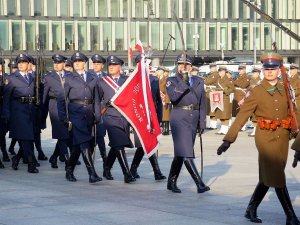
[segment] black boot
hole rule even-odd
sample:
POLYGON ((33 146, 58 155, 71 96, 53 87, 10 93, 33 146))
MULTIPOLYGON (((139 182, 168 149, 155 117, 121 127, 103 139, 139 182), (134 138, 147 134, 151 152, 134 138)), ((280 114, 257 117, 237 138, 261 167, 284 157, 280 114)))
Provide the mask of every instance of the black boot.
POLYGON ((53 153, 49 159, 49 163, 51 164, 51 168, 58 168, 57 161, 57 160, 59 153, 59 149, 57 143, 55 149, 53 153))
POLYGON ((36 165, 32 156, 30 156, 32 155, 28 156, 28 172, 31 173, 39 173, 39 171, 36 167, 36 165))
POLYGON ((100 150, 100 154, 102 158, 103 164, 103 171, 104 171, 107 159, 106 151, 107 150, 104 149, 100 150))
POLYGON ((139 179, 140 177, 138 173, 137 172, 137 168, 138 168, 141 161, 144 155, 144 152, 142 147, 138 147, 140 148, 137 148, 134 156, 132 162, 130 170, 131 173, 134 178, 139 179))
POLYGON ((87 148, 82 150, 82 157, 87 169, 89 176, 89 183, 95 183, 103 180, 102 179, 102 178, 98 176, 96 172, 94 167, 92 158, 91 154, 90 149, 87 148))
POLYGON ((12 157, 12 167, 14 170, 18 170, 18 167, 20 159, 23 157, 23 152, 21 148, 16 155, 12 157))
POLYGON ((263 199, 269 188, 263 184, 259 182, 256 187, 252 196, 250 200, 244 216, 252 222, 257 223, 262 223, 262 221, 257 215, 257 209, 259 205, 263 199))
POLYGON ((41 161, 48 160, 47 156, 45 155, 41 148, 36 150, 38 150, 38 160, 43 160, 41 161))
POLYGON ((0 169, 5 168, 0 158, 0 169))
POLYGON ((121 167, 124 177, 124 182, 126 183, 130 183, 136 181, 136 180, 132 175, 129 169, 128 163, 127 161, 126 154, 124 149, 121 149, 117 151, 117 157, 121 167))
POLYGON ((300 225, 300 223, 294 211, 290 198, 286 185, 284 188, 275 188, 276 193, 278 197, 286 215, 286 225, 300 225))
POLYGON ((166 125, 166 134, 164 135, 169 135, 169 121, 164 122, 166 123, 165 127, 166 125))
POLYGON ((41 137, 39 133, 35 138, 35 142, 34 140, 36 148, 36 149, 38 152, 38 160, 43 160, 41 161, 48 160, 48 159, 45 155, 42 149, 41 142, 41 137))
POLYGON ((72 152, 70 157, 68 161, 66 163, 66 169, 65 167, 66 173, 66 179, 71 182, 76 182, 77 180, 74 175, 74 170, 77 162, 80 155, 80 151, 78 150, 79 151, 74 151, 72 152))
POLYGON ((103 173, 103 177, 104 177, 108 180, 112 180, 115 178, 113 178, 111 173, 111 169, 115 161, 116 157, 116 151, 118 150, 114 149, 111 149, 108 154, 104 167, 103 173))
POLYGON ((210 188, 204 184, 200 176, 194 163, 194 160, 189 158, 189 159, 184 160, 184 163, 188 171, 192 177, 197 187, 197 191, 198 193, 202 193, 210 190, 210 188))
POLYGON ((177 180, 181 169, 183 164, 183 158, 181 157, 177 157, 175 156, 172 162, 170 171, 168 179, 167 188, 169 190, 170 190, 175 193, 181 193, 181 191, 177 186, 177 180))
POLYGON ((152 166, 154 174, 155 180, 163 180, 167 178, 161 173, 158 162, 156 154, 153 154, 149 159, 150 162, 152 166))
POLYGON ((17 141, 16 139, 11 139, 11 144, 10 142, 9 150, 8 150, 11 155, 16 155, 15 150, 14 152, 14 147, 17 141))
POLYGON ((164 120, 162 123, 162 135, 166 135, 166 123, 164 120))

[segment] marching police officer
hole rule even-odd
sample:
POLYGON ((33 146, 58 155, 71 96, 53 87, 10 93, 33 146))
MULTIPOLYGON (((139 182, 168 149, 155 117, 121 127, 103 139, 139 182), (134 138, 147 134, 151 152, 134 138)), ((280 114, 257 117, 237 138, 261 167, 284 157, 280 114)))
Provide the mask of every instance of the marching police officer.
POLYGON ((65 71, 72 72, 73 70, 73 66, 71 60, 67 59, 65 62, 65 68, 64 66, 65 71))
MULTIPOLYGON (((155 107, 159 123, 160 122, 162 121, 162 103, 160 95, 159 82, 158 78, 156 77, 151 74, 149 75, 151 90, 152 96, 155 107)), ((130 170, 132 175, 136 178, 140 178, 139 174, 137 173, 137 169, 144 155, 144 151, 142 147, 142 145, 136 133, 137 132, 134 132, 134 136, 135 146, 137 149, 133 158, 130 170)), ((155 180, 162 180, 167 178, 161 173, 158 162, 157 157, 158 156, 154 153, 149 159, 150 162, 153 169, 155 180)), ((142 57, 141 53, 135 57, 135 64, 139 63, 142 57)))
POLYGON ((188 171, 196 184, 198 194, 210 190, 210 188, 204 184, 195 166, 193 158, 195 158, 194 151, 194 146, 198 124, 200 120, 200 124, 199 129, 202 134, 206 125, 206 110, 204 86, 204 82, 202 78, 194 76, 189 77, 187 73, 191 68, 192 62, 191 56, 181 54, 177 58, 178 70, 175 77, 168 77, 166 85, 168 94, 173 105, 170 120, 171 130, 174 147, 174 156, 168 179, 167 189, 168 189, 175 193, 180 193, 181 191, 177 186, 177 181, 181 168, 184 163, 188 171))
MULTIPOLYGON (((103 121, 103 119, 102 118, 98 124, 97 123, 96 130, 96 142, 99 148, 101 157, 102 157, 103 163, 103 170, 105 167, 105 163, 107 158, 106 151, 106 147, 104 138, 106 134, 106 130, 103 121)), ((93 69, 92 73, 99 79, 101 79, 108 74, 102 71, 105 63, 106 63, 106 59, 99 55, 100 54, 96 54, 92 56, 91 59, 93 63, 93 69)), ((104 104, 103 102, 100 104, 104 104)))
POLYGON ((92 145, 91 142, 94 138, 92 132, 95 122, 99 120, 97 116, 101 113, 98 111, 99 105, 97 86, 97 79, 90 73, 84 70, 88 58, 81 52, 77 52, 72 55, 71 59, 74 69, 73 74, 65 77, 65 95, 61 94, 58 98, 58 114, 61 121, 64 121, 65 125, 70 129, 72 123, 72 131, 73 143, 71 155, 67 162, 66 171, 66 180, 73 182, 77 181, 73 173, 80 154, 81 153, 89 175, 89 182, 92 183, 98 182, 102 180, 97 174, 94 167, 92 158, 91 149, 92 145))
POLYGON ((15 61, 10 61, 12 62, 9 62, 8 66, 10 69, 10 74, 15 73, 17 71, 18 67, 15 61))
POLYGON ((293 225, 299 225, 300 223, 293 209, 286 185, 285 172, 284 172, 287 160, 288 154, 290 130, 288 100, 284 86, 278 81, 279 68, 282 64, 282 58, 278 53, 265 53, 260 57, 263 64, 263 70, 264 78, 261 83, 251 90, 234 122, 223 140, 223 144, 216 150, 219 155, 226 151, 236 139, 240 129, 245 123, 250 116, 254 113, 258 120, 258 126, 256 130, 255 139, 256 144, 259 155, 259 181, 247 207, 245 215, 251 222, 260 223, 263 221, 257 216, 257 209, 264 197, 270 187, 274 187, 278 198, 283 208, 286 215, 286 224, 293 225))
POLYGON ((111 149, 108 154, 103 175, 107 180, 113 180, 113 178, 110 171, 117 157, 124 175, 124 183, 130 183, 135 181, 135 179, 132 175, 129 169, 124 147, 133 147, 132 143, 130 139, 129 123, 110 103, 111 98, 113 97, 119 88, 125 81, 128 77, 124 75, 121 75, 121 67, 125 62, 117 56, 109 56, 106 61, 108 66, 108 75, 99 80, 98 84, 99 88, 99 95, 105 106, 102 110, 101 114, 102 114, 104 125, 107 131, 109 139, 109 145, 111 149))
POLYGON ((39 132, 37 128, 37 109, 35 105, 36 100, 34 86, 34 79, 30 73, 28 73, 28 65, 30 61, 29 57, 24 54, 19 54, 16 59, 16 62, 19 70, 15 73, 7 77, 5 89, 4 93, 2 117, 7 124, 9 124, 10 137, 18 140, 22 151, 12 158, 12 166, 15 170, 18 169, 18 164, 21 157, 28 160, 28 173, 38 173, 34 160, 34 139, 37 133, 39 132))
POLYGON ((65 161, 69 158, 68 151, 68 146, 69 132, 62 121, 59 120, 57 106, 57 99, 59 95, 65 96, 64 84, 64 80, 66 76, 70 75, 72 74, 64 70, 64 63, 67 58, 59 54, 53 54, 52 58, 54 66, 54 69, 44 77, 43 107, 43 117, 46 118, 49 110, 49 114, 52 127, 52 139, 58 139, 53 153, 49 160, 52 168, 58 168, 57 159, 59 155, 64 155, 65 161))

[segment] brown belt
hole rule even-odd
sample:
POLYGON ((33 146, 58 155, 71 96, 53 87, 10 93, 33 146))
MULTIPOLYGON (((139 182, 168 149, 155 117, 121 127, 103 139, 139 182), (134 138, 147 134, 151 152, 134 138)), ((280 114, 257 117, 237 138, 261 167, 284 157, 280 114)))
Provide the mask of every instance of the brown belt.
POLYGON ((180 106, 174 105, 173 108, 177 109, 192 110, 199 110, 199 106, 197 105, 192 105, 184 106, 180 106))
POLYGON ((290 129, 291 127, 291 120, 292 120, 290 116, 289 116, 282 120, 270 119, 262 118, 258 118, 257 121, 258 127, 261 129, 271 130, 275 130, 278 128, 276 127, 281 127, 285 129, 290 129))

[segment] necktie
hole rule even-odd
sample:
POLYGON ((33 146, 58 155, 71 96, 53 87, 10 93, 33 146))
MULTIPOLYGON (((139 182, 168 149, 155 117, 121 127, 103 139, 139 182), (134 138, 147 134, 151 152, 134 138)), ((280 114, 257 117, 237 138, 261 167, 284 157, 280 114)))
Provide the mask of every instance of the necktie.
POLYGON ((118 84, 118 78, 114 78, 115 83, 118 84))
POLYGON ((27 74, 24 75, 25 80, 29 83, 29 78, 27 74))
POLYGON ((80 74, 81 78, 85 81, 84 76, 84 74, 80 74))

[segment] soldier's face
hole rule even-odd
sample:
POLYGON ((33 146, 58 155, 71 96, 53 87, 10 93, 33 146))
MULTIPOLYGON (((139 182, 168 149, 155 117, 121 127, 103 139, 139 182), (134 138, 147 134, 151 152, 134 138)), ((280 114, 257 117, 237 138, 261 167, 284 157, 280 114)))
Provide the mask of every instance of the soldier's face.
POLYGON ((85 62, 81 61, 74 61, 73 65, 74 69, 74 70, 83 71, 84 70, 85 62))
POLYGON ((221 70, 220 72, 219 70, 219 74, 222 78, 226 75, 226 71, 225 70, 221 70))
POLYGON ((64 68, 64 63, 62 62, 60 63, 54 63, 54 67, 53 65, 55 71, 62 71, 64 68))
POLYGON ((108 67, 109 74, 113 76, 118 75, 120 75, 121 67, 121 65, 115 64, 110 64, 108 67))
POLYGON ((264 75, 264 78, 268 81, 274 81, 278 80, 279 70, 280 69, 264 69, 263 71, 264 75))
POLYGON ((185 68, 184 69, 184 64, 183 63, 179 63, 178 66, 178 72, 181 73, 183 71, 189 71, 187 72, 191 71, 192 67, 190 64, 186 64, 185 68))
POLYGON ((29 63, 27 62, 20 62, 19 61, 18 66, 19 71, 24 72, 25 72, 29 69, 28 68, 29 63))
POLYGON ((216 72, 217 71, 217 67, 215 66, 211 67, 210 70, 211 74, 212 72, 216 72))
POLYGON ((247 72, 246 71, 245 69, 239 69, 238 72, 239 70, 239 75, 241 75, 247 72))
POLYGON ((93 68, 94 72, 99 73, 97 72, 101 72, 101 70, 102 70, 104 65, 102 64, 104 63, 93 63, 93 68))
POLYGON ((257 79, 259 77, 259 73, 255 72, 253 74, 252 72, 252 77, 253 79, 257 79))
POLYGON ((73 70, 73 68, 69 66, 65 66, 64 69, 67 71, 72 72, 73 70))

